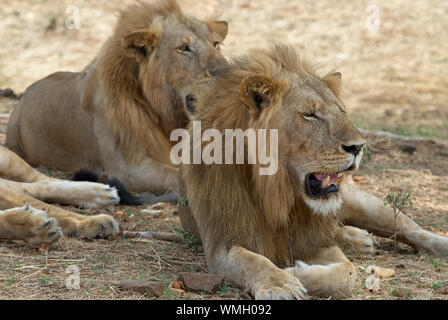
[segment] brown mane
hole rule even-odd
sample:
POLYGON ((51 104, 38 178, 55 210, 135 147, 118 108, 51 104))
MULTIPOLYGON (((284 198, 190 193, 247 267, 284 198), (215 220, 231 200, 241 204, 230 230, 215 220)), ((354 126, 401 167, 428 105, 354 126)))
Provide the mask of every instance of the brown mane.
MULTIPOLYGON (((91 82, 97 81, 101 84, 105 99, 105 119, 115 138, 117 143, 123 150, 129 161, 137 164, 145 155, 163 163, 170 164, 169 155, 171 144, 168 138, 172 129, 186 126, 186 118, 181 109, 174 106, 169 90, 165 87, 163 69, 153 58, 148 62, 144 70, 140 70, 140 80, 139 76, 139 67, 135 59, 128 57, 122 48, 122 39, 130 33, 150 27, 155 17, 174 17, 185 25, 189 25, 190 18, 183 15, 179 6, 174 0, 168 0, 163 2, 151 3, 140 1, 129 6, 120 13, 113 35, 109 38, 102 48, 98 58, 93 63, 96 67, 96 76, 91 78, 90 89, 99 85, 91 82)), ((90 98, 95 94, 87 92, 84 97, 90 98)), ((89 105, 89 101, 83 101, 84 107, 89 105)))
MULTIPOLYGON (((273 175, 259 175, 258 165, 243 164, 239 165, 211 165, 199 164, 182 166, 182 179, 185 185, 190 205, 201 233, 202 240, 213 245, 225 241, 228 247, 238 245, 265 256, 279 266, 289 265, 296 259, 304 259, 312 255, 316 247, 326 247, 334 243, 335 222, 333 217, 327 217, 314 214, 304 203, 299 193, 292 171, 280 159, 278 171, 273 175), (301 253, 300 257, 291 257, 292 251, 301 253)), ((215 128, 224 133, 224 129, 271 128, 280 128, 285 124, 272 122, 272 114, 278 111, 279 101, 274 103, 255 120, 251 120, 247 107, 243 105, 239 92, 239 85, 242 80, 250 76, 267 76, 278 84, 284 93, 288 88, 292 74, 299 75, 299 81, 306 81, 311 77, 318 77, 309 63, 299 58, 293 48, 278 44, 269 50, 252 51, 246 56, 234 60, 228 72, 217 80, 216 85, 206 106, 198 112, 196 119, 201 121, 202 130, 215 128)))

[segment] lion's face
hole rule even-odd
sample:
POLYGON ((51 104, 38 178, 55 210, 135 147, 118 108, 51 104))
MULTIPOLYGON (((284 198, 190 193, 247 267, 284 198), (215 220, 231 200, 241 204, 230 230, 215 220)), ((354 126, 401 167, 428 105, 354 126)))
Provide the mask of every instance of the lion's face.
MULTIPOLYGON (((281 106, 278 110, 273 121, 279 124, 279 152, 280 158, 296 181, 304 201, 315 213, 322 214, 336 213, 340 208, 342 201, 339 190, 343 172, 357 169, 362 155, 362 149, 365 143, 359 132, 353 126, 347 116, 344 104, 336 96, 324 80, 313 77, 309 77, 306 81, 291 79, 288 90, 282 98, 281 106)), ((333 82, 340 81, 340 73, 329 75, 325 80, 333 82)))
POLYGON ((207 103, 208 95, 213 93, 216 83, 215 78, 209 78, 200 79, 193 82, 182 90, 181 93, 183 104, 184 111, 187 115, 190 120, 194 120, 199 108, 205 107, 207 103))
MULTIPOLYGON (((254 75, 244 78, 239 84, 239 88, 227 93, 221 91, 229 89, 228 80, 233 76, 224 76, 224 79, 216 79, 197 81, 183 91, 184 108, 189 114, 191 119, 195 119, 198 113, 206 109, 219 108, 218 104, 231 105, 228 101, 233 97, 239 100, 240 107, 246 107, 250 114, 249 127, 278 129, 278 148, 279 160, 287 170, 305 204, 311 208, 315 213, 324 215, 337 212, 341 208, 342 200, 339 190, 341 186, 343 172, 357 169, 363 152, 364 140, 347 116, 345 106, 335 93, 339 90, 341 77, 339 73, 329 74, 322 79, 310 73, 302 73, 298 75, 292 72, 286 72, 277 77, 270 77, 266 75, 254 75), (227 103, 220 99, 227 99, 227 103)), ((200 114, 198 120, 202 119, 200 114)))
POLYGON ((203 79, 217 74, 227 63, 221 53, 219 48, 227 33, 227 23, 223 21, 215 21, 207 24, 195 19, 190 21, 190 27, 187 27, 174 19, 170 18, 163 22, 164 25, 170 25, 170 29, 166 26, 156 57, 165 68, 167 76, 166 80, 168 84, 178 92, 196 79, 203 79))
POLYGON ((180 101, 180 92, 193 81, 214 76, 228 64, 220 52, 219 46, 227 35, 228 27, 226 21, 201 21, 195 18, 185 16, 181 19, 175 14, 164 17, 160 16, 154 17, 149 28, 131 33, 122 39, 122 46, 127 55, 136 59, 139 64, 139 78, 143 91, 147 91, 149 100, 153 100, 151 96, 155 86, 164 88, 170 94, 173 105, 180 101))

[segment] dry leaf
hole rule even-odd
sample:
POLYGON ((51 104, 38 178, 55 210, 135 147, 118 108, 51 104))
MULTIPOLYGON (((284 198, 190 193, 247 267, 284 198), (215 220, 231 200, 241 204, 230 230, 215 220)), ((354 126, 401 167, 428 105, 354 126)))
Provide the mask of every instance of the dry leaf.
POLYGON ((172 281, 170 286, 172 291, 174 291, 181 294, 185 293, 185 287, 182 281, 177 280, 173 280, 175 281, 172 281))
POLYGON ((169 202, 159 202, 154 204, 153 204, 147 207, 147 209, 154 210, 163 210, 172 206, 171 205, 169 202))
POLYGON ((185 292, 185 290, 179 289, 171 288, 171 290, 180 294, 184 294, 185 292))
POLYGON ((444 295, 448 294, 448 286, 445 287, 440 289, 436 291, 438 294, 444 294, 444 295))
POLYGON ((176 280, 175 280, 171 282, 171 288, 180 289, 185 290, 185 287, 182 281, 176 280))
POLYGON ((377 273, 380 278, 383 279, 389 278, 394 276, 395 274, 395 270, 393 269, 383 268, 381 267, 377 267, 377 273))
POLYGON ((158 210, 145 209, 141 210, 141 213, 146 215, 151 218, 158 218, 162 217, 163 213, 163 210, 158 210))
POLYGON ((125 222, 127 222, 129 219, 128 215, 122 212, 123 211, 118 211, 114 213, 113 212, 113 216, 118 219, 123 220, 125 222))
POLYGON ((118 218, 122 216, 123 216, 123 212, 121 211, 116 211, 118 212, 114 212, 113 215, 113 216, 118 218))
POLYGON ((141 214, 142 213, 149 216, 150 217, 157 218, 162 216, 164 211, 163 209, 152 209, 149 208, 141 210, 141 214))
POLYGON ((153 204, 142 210, 140 212, 149 216, 149 217, 156 218, 162 217, 164 213, 169 213, 175 210, 174 206, 168 202, 159 202, 154 204, 153 204))
POLYGON ((38 252, 41 253, 47 254, 48 250, 49 246, 50 248, 52 244, 50 243, 42 243, 38 249, 38 252))
POLYGON ((397 288, 393 291, 393 295, 397 297, 408 297, 412 295, 412 291, 410 289, 402 288, 397 288))

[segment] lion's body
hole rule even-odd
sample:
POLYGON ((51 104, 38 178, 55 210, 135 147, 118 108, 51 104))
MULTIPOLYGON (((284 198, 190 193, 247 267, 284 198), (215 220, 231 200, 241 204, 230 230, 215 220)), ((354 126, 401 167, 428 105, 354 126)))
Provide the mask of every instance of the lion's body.
MULTIPOLYGON (((311 257, 315 254, 315 247, 327 247, 335 244, 336 221, 333 217, 315 215, 297 198, 290 198, 291 203, 284 203, 282 198, 289 196, 286 189, 291 186, 285 185, 283 173, 278 173, 274 179, 279 179, 279 181, 266 180, 263 192, 269 200, 272 211, 267 212, 259 207, 264 205, 256 202, 261 201, 256 194, 256 186, 252 184, 250 170, 243 165, 228 165, 223 168, 219 165, 209 165, 206 171, 201 165, 190 165, 191 169, 182 168, 182 179, 187 182, 186 194, 192 210, 195 214, 194 218, 198 223, 200 238, 209 243, 208 246, 224 243, 227 248, 236 245, 241 246, 266 257, 277 265, 284 267, 289 266, 293 263, 290 250, 296 251, 295 259, 303 259, 311 257), (191 188, 201 185, 200 190, 191 188), (207 178, 203 176, 205 170, 207 178), (234 223, 221 223, 225 221, 234 223), (249 185, 252 190, 248 190, 249 185)), ((194 234, 194 228, 183 226, 194 234)))
MULTIPOLYGON (((322 178, 318 189, 310 185, 310 176, 314 176, 314 186, 319 177, 327 175, 327 183, 342 171, 356 169, 362 156, 361 147, 364 141, 345 114, 345 108, 338 97, 340 74, 332 74, 321 78, 289 47, 277 45, 269 50, 254 50, 247 56, 234 60, 226 73, 209 82, 199 82, 198 86, 192 85, 188 94, 193 95, 196 103, 193 120, 200 121, 202 132, 213 127, 223 134, 226 129, 278 129, 278 170, 272 175, 259 175, 260 164, 181 164, 180 169, 180 197, 187 196, 189 208, 182 208, 180 214, 183 227, 201 238, 211 271, 224 274, 229 280, 251 292, 257 298, 300 298, 305 296, 305 290, 314 295, 341 297, 350 296, 356 277, 356 270, 336 244, 336 234, 361 246, 372 246, 367 232, 351 227, 337 229, 335 214, 339 214, 339 220, 376 232, 381 229, 384 235, 392 235, 393 211, 382 205, 382 201, 351 186, 339 183, 338 191, 326 192, 322 178)), ((398 228, 401 236, 414 245, 426 248, 443 255, 448 255, 448 240, 423 230, 406 217, 400 216, 398 228)), ((202 142, 203 153, 207 142, 202 142)), ((188 128, 192 136, 192 124, 188 128)))
POLYGON ((48 204, 45 202, 53 203, 68 204, 90 208, 95 208, 116 205, 119 200, 116 189, 99 183, 65 181, 48 177, 35 170, 14 153, 0 146, 0 239, 17 239, 26 240, 37 244, 42 243, 51 243, 56 241, 64 234, 72 236, 79 236, 91 238, 111 236, 118 232, 118 225, 112 217, 107 215, 85 216, 78 214, 48 204))
POLYGON ((12 113, 8 128, 6 145, 32 165, 45 165, 72 172, 82 169, 88 169, 100 174, 104 173, 118 177, 128 188, 138 191, 164 192, 168 190, 177 190, 177 168, 171 164, 169 157, 170 146, 169 133, 175 128, 184 127, 188 120, 183 111, 178 92, 194 79, 210 76, 226 62, 217 48, 227 33, 227 23, 220 21, 203 21, 183 15, 175 1, 161 1, 157 3, 142 2, 130 6, 121 13, 113 35, 108 39, 93 62, 81 73, 57 72, 31 85, 26 91, 20 103, 12 113))
POLYGON ((43 165, 73 172, 82 168, 89 168, 93 171, 101 172, 102 166, 100 147, 94 131, 94 118, 81 107, 81 99, 86 91, 84 87, 87 77, 85 73, 57 72, 31 85, 10 117, 7 141, 7 146, 34 166, 43 165))

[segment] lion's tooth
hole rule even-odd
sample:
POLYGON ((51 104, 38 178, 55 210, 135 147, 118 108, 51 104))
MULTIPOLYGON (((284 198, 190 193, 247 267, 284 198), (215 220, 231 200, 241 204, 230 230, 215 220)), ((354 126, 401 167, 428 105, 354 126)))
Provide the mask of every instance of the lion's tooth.
POLYGON ((336 184, 339 185, 341 184, 344 179, 344 176, 342 175, 337 177, 339 178, 336 180, 336 184))
POLYGON ((326 178, 325 179, 325 180, 322 181, 322 186, 323 188, 327 188, 329 185, 330 180, 330 176, 328 174, 326 178))

